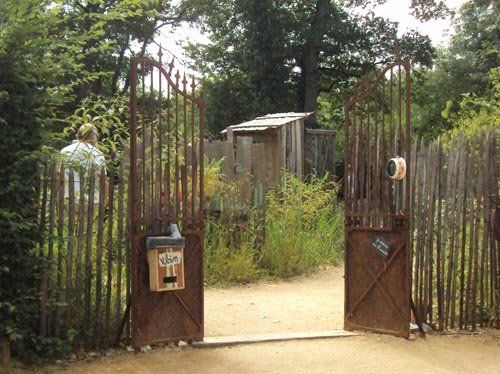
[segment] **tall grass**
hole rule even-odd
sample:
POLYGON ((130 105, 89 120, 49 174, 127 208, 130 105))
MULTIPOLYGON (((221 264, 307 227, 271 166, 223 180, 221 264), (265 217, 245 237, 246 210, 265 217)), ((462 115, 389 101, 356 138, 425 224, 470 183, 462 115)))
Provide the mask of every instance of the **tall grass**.
POLYGON ((325 179, 312 178, 305 182, 290 174, 284 174, 280 188, 268 192, 263 217, 263 209, 247 208, 243 216, 234 211, 228 213, 223 211, 221 216, 208 219, 206 235, 205 256, 205 278, 208 284, 224 284, 238 282, 247 282, 261 278, 286 278, 310 272, 321 265, 336 264, 341 261, 343 250, 343 207, 336 203, 337 189, 325 179))
POLYGON ((215 222, 213 219, 209 219, 207 223, 206 229, 205 254, 204 258, 205 264, 205 281, 209 284, 219 284, 246 283, 258 279, 259 275, 259 270, 255 261, 255 237, 252 230, 244 229, 240 224, 215 222))
POLYGON ((266 235, 259 262, 260 266, 273 276, 285 278, 307 273, 321 265, 338 263, 341 259, 343 240, 342 208, 336 202, 337 189, 331 184, 326 182, 326 178, 320 179, 314 177, 305 182, 290 174, 284 174, 280 189, 269 192, 266 198, 266 235))

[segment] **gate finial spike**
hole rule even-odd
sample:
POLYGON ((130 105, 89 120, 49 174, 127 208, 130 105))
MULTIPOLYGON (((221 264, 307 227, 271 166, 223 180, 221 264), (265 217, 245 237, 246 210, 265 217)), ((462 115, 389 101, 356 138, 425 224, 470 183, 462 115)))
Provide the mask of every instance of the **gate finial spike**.
POLYGON ((172 60, 168 66, 169 66, 169 68, 168 75, 171 76, 172 71, 174 67, 174 64, 175 56, 173 56, 172 60))
POLYGON ((194 94, 196 86, 195 77, 193 76, 191 76, 191 86, 193 94, 194 94))
POLYGON ((176 70, 175 78, 176 80, 176 86, 177 88, 181 87, 179 85, 179 81, 181 76, 179 70, 176 70))
POLYGON ((161 44, 159 44, 158 56, 160 64, 162 63, 162 58, 163 54, 161 44))

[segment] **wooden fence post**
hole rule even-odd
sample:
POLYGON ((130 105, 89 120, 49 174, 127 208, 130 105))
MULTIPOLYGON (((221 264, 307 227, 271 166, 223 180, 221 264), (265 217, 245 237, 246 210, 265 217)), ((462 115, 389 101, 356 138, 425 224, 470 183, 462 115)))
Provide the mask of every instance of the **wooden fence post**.
POLYGON ((10 367, 10 342, 8 339, 4 339, 1 343, 2 356, 2 360, 1 362, 3 367, 6 368, 10 367))

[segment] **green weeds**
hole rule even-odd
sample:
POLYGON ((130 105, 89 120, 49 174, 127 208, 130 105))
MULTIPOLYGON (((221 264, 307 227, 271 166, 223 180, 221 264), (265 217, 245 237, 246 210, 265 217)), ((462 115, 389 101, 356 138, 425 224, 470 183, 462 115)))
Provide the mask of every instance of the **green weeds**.
POLYGON ((265 209, 250 208, 244 220, 239 216, 239 222, 235 222, 235 215, 225 216, 223 211, 221 218, 208 220, 205 251, 205 278, 208 284, 247 282, 265 277, 286 278, 308 273, 323 265, 337 264, 341 261, 343 250, 343 207, 336 202, 337 188, 324 179, 312 178, 305 182, 290 174, 284 174, 280 188, 267 192, 265 209))

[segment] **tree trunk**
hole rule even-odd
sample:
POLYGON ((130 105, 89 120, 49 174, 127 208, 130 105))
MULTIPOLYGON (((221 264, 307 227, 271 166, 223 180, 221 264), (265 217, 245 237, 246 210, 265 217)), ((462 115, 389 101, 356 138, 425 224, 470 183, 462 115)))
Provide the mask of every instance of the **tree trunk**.
MULTIPOLYGON (((320 86, 319 61, 320 52, 324 36, 327 30, 328 22, 332 14, 332 8, 330 0, 318 0, 316 4, 316 10, 312 20, 311 25, 304 48, 301 60, 301 71, 303 86, 302 90, 303 106, 305 112, 316 112, 317 98, 320 86)), ((309 125, 316 122, 316 117, 314 113, 308 121, 309 125)))
POLYGON ((118 89, 118 84, 121 73, 124 70, 123 65, 124 60, 126 51, 130 43, 130 38, 128 35, 127 40, 127 42, 122 44, 120 51, 120 53, 115 66, 111 85, 111 91, 113 95, 117 93, 118 89))

